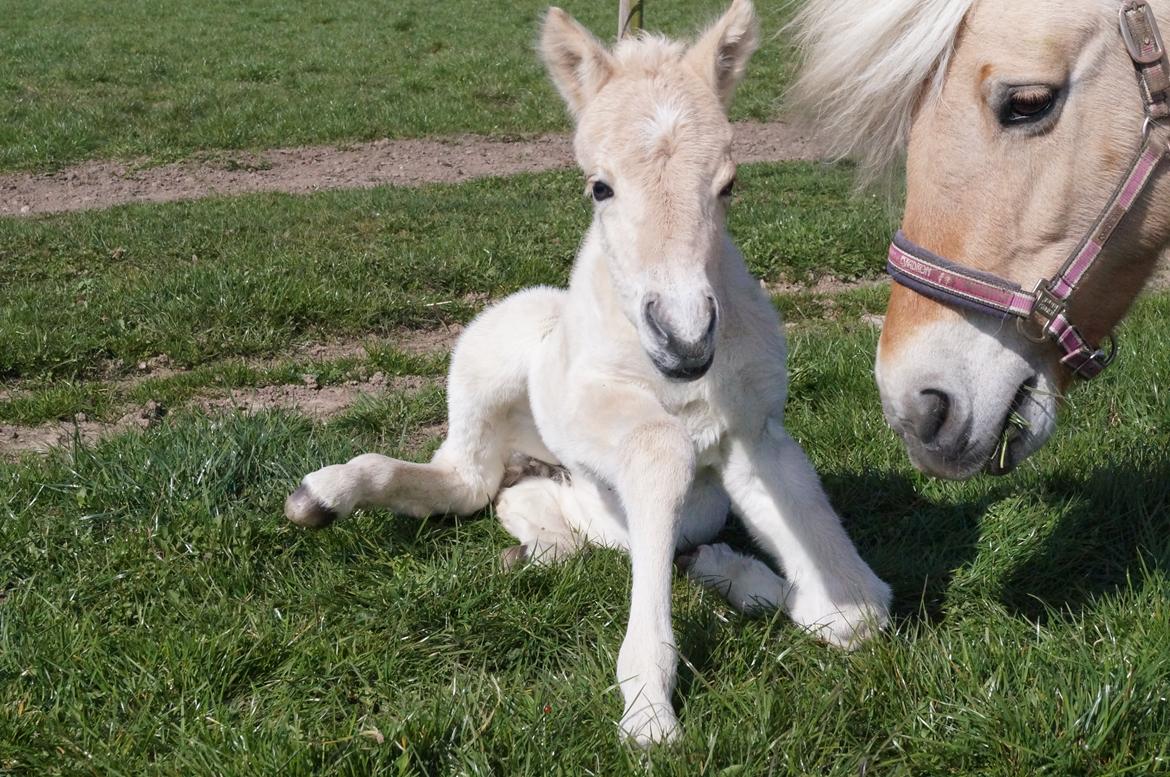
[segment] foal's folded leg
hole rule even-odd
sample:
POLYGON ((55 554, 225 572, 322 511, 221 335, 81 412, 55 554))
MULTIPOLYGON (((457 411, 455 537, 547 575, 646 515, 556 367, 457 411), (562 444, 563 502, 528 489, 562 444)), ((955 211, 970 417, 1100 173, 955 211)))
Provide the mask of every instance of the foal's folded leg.
POLYGON ((779 560, 791 587, 786 600, 790 617, 826 641, 841 647, 854 647, 887 623, 890 590, 860 557, 824 493, 818 477, 799 445, 786 433, 778 421, 770 420, 758 440, 735 440, 724 467, 724 482, 737 512, 762 547, 779 560))
POLYGON ((513 567, 525 562, 541 565, 550 565, 563 560, 579 551, 585 543, 585 539, 573 531, 567 519, 567 513, 575 509, 574 483, 566 480, 543 477, 530 477, 501 490, 495 504, 495 513, 500 523, 520 544, 506 549, 500 557, 504 567, 513 567))
POLYGON ((755 614, 763 611, 784 608, 791 586, 759 559, 735 551, 724 543, 700 546, 688 554, 679 557, 676 561, 689 577, 724 597, 732 607, 745 614, 755 614))
POLYGON ((382 507, 397 513, 421 517, 441 513, 469 514, 485 507, 499 488, 509 456, 519 439, 531 440, 533 425, 527 397, 527 379, 531 356, 560 313, 562 292, 538 287, 513 295, 486 311, 467 328, 455 349, 448 384, 448 436, 429 464, 412 463, 376 454, 363 454, 344 464, 325 467, 307 475, 285 504, 285 515, 300 526, 321 527, 359 507, 382 507))
POLYGON ((376 454, 363 454, 342 465, 332 465, 306 475, 300 487, 286 499, 285 514, 293 522, 306 527, 321 527, 350 514, 356 507, 379 507, 400 514, 422 517, 440 513, 468 514, 484 507, 490 498, 491 482, 467 477, 457 467, 438 458, 427 464, 413 463, 376 454))

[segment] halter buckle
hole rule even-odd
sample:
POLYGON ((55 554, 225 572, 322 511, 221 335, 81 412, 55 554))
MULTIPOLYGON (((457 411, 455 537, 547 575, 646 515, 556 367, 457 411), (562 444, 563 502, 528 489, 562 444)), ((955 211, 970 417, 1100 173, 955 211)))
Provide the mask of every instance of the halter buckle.
POLYGON ((1115 335, 1111 333, 1104 339, 1108 341, 1108 350, 1099 347, 1094 353, 1092 359, 1100 364, 1102 369, 1109 366, 1115 359, 1118 352, 1117 339, 1115 335))
POLYGON ((1142 65, 1152 65, 1161 61, 1165 54, 1164 46, 1153 10, 1145 1, 1139 3, 1123 5, 1120 14, 1120 28, 1126 46, 1133 61, 1142 65), (1137 13, 1141 14, 1140 19, 1135 19, 1128 14, 1137 13), (1134 29, 1144 22, 1144 29, 1134 29), (1137 39, 1140 34, 1142 40, 1137 39))
POLYGON ((1021 334, 1032 342, 1041 343, 1048 339, 1049 326, 1053 319, 1065 312, 1067 305, 1066 301, 1053 294, 1050 287, 1042 280, 1033 291, 1034 302, 1031 313, 1027 318, 1017 319, 1017 329, 1021 334), (1034 330, 1028 325, 1034 325, 1034 330))

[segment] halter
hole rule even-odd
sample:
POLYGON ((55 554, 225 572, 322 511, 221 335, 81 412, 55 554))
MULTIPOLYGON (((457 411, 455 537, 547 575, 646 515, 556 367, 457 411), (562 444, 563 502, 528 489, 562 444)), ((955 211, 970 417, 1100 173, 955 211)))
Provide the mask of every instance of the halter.
POLYGON ((1113 335, 1108 336, 1109 350, 1091 346, 1067 317, 1068 300, 1102 252, 1121 220, 1144 192, 1160 162, 1170 153, 1170 129, 1161 123, 1170 116, 1170 66, 1153 11, 1144 0, 1124 0, 1120 10, 1120 31, 1136 71, 1146 116, 1139 150, 1125 175, 1091 228, 1054 277, 1041 280, 1032 292, 992 274, 970 269, 945 259, 911 242, 901 230, 896 234, 889 250, 887 270, 896 282, 934 300, 1005 318, 1015 316, 1019 331, 1034 342, 1055 341, 1063 353, 1061 362, 1080 378, 1092 379, 1113 361, 1117 351, 1113 335))

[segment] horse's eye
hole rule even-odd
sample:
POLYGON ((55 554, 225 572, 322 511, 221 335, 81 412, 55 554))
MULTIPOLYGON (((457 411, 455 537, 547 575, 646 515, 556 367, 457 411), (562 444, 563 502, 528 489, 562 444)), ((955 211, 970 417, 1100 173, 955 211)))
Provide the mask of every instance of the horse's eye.
POLYGON ((725 198, 730 197, 733 193, 735 182, 735 178, 733 178, 720 190, 719 195, 721 198, 725 198))
POLYGON ((596 181, 592 184, 591 191, 591 195, 596 202, 600 202, 614 197, 614 190, 607 184, 601 181, 596 181))
POLYGON ((1049 114, 1056 102, 1056 91, 1046 86, 1026 86, 1016 88, 1011 91, 1001 110, 1000 121, 1004 126, 1037 122, 1049 114))

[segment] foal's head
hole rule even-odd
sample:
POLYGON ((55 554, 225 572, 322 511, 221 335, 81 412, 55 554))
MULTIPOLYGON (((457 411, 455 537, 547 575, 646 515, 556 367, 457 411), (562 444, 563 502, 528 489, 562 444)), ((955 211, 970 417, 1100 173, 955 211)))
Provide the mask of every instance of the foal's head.
POLYGON ((603 249, 614 292, 623 313, 637 329, 641 343, 658 370, 672 379, 693 380, 705 374, 713 359, 720 311, 715 268, 724 255, 725 217, 735 175, 730 149, 732 131, 725 111, 758 41, 754 13, 750 0, 735 0, 729 10, 690 47, 654 35, 620 41, 611 51, 561 9, 551 8, 542 27, 541 52, 551 76, 576 121, 575 152, 594 205, 593 231, 603 249))
MULTIPOLYGON (((906 205, 902 227, 909 240, 957 263, 1013 281, 1028 291, 1057 271, 1095 221, 1140 145, 1144 113, 1134 69, 1118 27, 1119 0, 811 0, 800 23, 808 56, 801 88, 841 150, 883 168, 906 151, 906 205)), ((964 478, 983 470, 1005 473, 1045 443, 1054 428, 1059 399, 1072 378, 1053 343, 1029 340, 1009 321, 935 302, 906 287, 894 285, 878 352, 877 375, 885 413, 919 468, 943 477, 964 478)), ((1093 345, 1107 337, 1149 275, 1158 249, 1167 240, 1167 187, 1163 179, 1123 223, 1083 286, 1073 294, 1069 317, 1093 345)))

